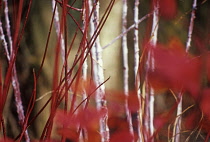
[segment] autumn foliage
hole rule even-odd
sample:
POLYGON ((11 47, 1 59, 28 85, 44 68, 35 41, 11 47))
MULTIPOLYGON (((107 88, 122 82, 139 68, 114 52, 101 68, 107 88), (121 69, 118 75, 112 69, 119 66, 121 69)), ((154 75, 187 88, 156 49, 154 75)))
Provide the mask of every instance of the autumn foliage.
POLYGON ((160 11, 160 15, 163 19, 170 20, 175 18, 177 14, 177 0, 160 0, 159 3, 160 11))
POLYGON ((151 86, 155 88, 155 90, 170 89, 174 91, 174 92, 185 91, 190 92, 191 95, 196 98, 199 94, 200 88, 201 75, 202 71, 201 56, 194 57, 188 53, 186 53, 182 45, 181 45, 178 40, 177 43, 173 44, 174 42, 172 41, 165 45, 159 44, 155 47, 152 46, 148 47, 149 52, 154 55, 155 65, 154 69, 150 69, 148 72, 149 84, 150 82, 151 86))
MULTIPOLYGON (((157 44, 157 46, 148 46, 148 53, 153 54, 155 64, 154 68, 150 68, 148 71, 148 80, 149 84, 153 87, 157 94, 163 93, 164 92, 169 91, 176 95, 178 99, 181 91, 181 95, 188 94, 192 98, 193 98, 196 103, 196 109, 192 110, 190 114, 186 118, 186 123, 182 123, 189 129, 201 129, 208 133, 210 127, 209 123, 210 119, 209 111, 210 107, 209 102, 210 98, 209 97, 210 93, 208 85, 203 82, 209 82, 209 68, 210 66, 208 60, 210 55, 208 51, 200 55, 194 55, 187 53, 184 49, 182 44, 176 39, 176 42, 172 41, 175 39, 173 39, 166 44, 157 44)), ((167 123, 168 123, 171 118, 171 113, 170 111, 165 114, 156 117, 154 123, 157 128, 161 128, 167 123)), ((173 111, 173 108, 170 109, 173 111)))

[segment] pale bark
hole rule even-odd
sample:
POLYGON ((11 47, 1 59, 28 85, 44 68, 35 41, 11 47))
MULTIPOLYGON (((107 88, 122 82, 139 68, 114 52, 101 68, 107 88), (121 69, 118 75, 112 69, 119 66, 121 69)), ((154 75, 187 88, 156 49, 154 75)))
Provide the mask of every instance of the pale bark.
MULTIPOLYGON (((134 24, 129 27, 123 32, 115 38, 109 43, 106 45, 102 47, 104 49, 108 47, 114 43, 119 39, 123 37, 125 35, 130 31, 135 28, 135 24, 134 24)), ((150 14, 147 14, 140 19, 138 20, 137 24, 139 24, 148 18, 152 15, 152 13, 148 13, 150 14)))
MULTIPOLYGON (((129 74, 128 57, 128 51, 127 38, 127 34, 124 34, 122 37, 122 46, 123 62, 123 79, 124 93, 127 98, 128 98, 129 94, 129 74)), ((123 0, 122 18, 122 33, 124 33, 126 31, 127 27, 127 10, 128 12, 127 0, 123 0)), ((126 99, 125 104, 125 111, 127 116, 127 120, 129 124, 129 129, 131 134, 134 135, 134 132, 132 122, 131 114, 128 107, 128 103, 126 99)))
POLYGON ((52 10, 53 12, 55 7, 57 9, 55 9, 54 24, 55 28, 57 36, 57 37, 60 41, 59 40, 61 49, 61 56, 64 64, 65 62, 65 46, 64 42, 63 33, 61 33, 61 31, 60 27, 61 27, 60 25, 59 14, 57 6, 55 6, 56 4, 55 0, 52 0, 52 10))
MULTIPOLYGON (((93 46, 91 50, 93 61, 93 73, 94 79, 96 86, 100 86, 96 91, 96 98, 97 109, 99 110, 103 110, 106 112, 100 120, 100 131, 102 138, 102 142, 108 142, 109 140, 109 129, 107 123, 108 118, 107 103, 105 97, 105 85, 103 84, 104 80, 103 62, 102 57, 102 51, 103 51, 101 46, 99 36, 94 38, 96 38, 95 44, 93 44, 93 46)), ((91 6, 94 4, 96 5, 94 11, 93 17, 91 18, 90 25, 90 37, 95 36, 97 36, 93 34, 97 29, 97 28, 99 21, 99 5, 100 5, 99 1, 94 0, 92 4, 92 2, 93 1, 89 0, 89 9, 92 10, 93 6, 91 6)))
MULTIPOLYGON (((177 114, 176 114, 177 116, 174 123, 173 135, 172 142, 178 142, 180 141, 181 133, 181 129, 182 115, 181 117, 182 111, 182 102, 183 104, 182 99, 183 101, 182 95, 184 95, 180 92, 178 96, 179 99, 177 109, 177 114)), ((188 52, 191 46, 192 35, 194 24, 195 15, 195 11, 197 6, 197 0, 194 0, 193 3, 191 15, 189 27, 188 34, 188 38, 186 44, 186 52, 188 52)))
MULTIPOLYGON (((147 91, 146 95, 147 99, 146 105, 146 115, 148 120, 144 120, 146 121, 150 121, 146 123, 146 129, 150 136, 152 142, 153 140, 154 142, 154 138, 152 137, 155 131, 154 126, 154 104, 155 100, 154 95, 154 89, 150 86, 147 83, 147 91)), ((157 43, 157 39, 159 23, 159 1, 154 0, 153 15, 153 17, 151 35, 150 45, 155 48, 157 43)), ((148 52, 147 68, 151 70, 154 70, 155 66, 154 54, 152 50, 148 52)))

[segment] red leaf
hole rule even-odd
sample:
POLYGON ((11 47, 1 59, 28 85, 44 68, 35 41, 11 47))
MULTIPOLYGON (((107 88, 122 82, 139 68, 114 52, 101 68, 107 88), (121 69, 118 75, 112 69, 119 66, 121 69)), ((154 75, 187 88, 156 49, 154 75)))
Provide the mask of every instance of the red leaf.
POLYGON ((82 109, 78 111, 78 113, 73 115, 69 113, 65 113, 65 111, 60 111, 62 110, 57 111, 56 116, 56 121, 60 126, 64 126, 63 125, 67 128, 77 128, 79 125, 84 128, 91 129, 97 129, 98 127, 99 122, 100 118, 104 116, 107 110, 103 110, 103 109, 99 111, 97 109, 93 108, 89 108, 85 109, 82 109))
POLYGON ((128 98, 128 107, 131 112, 137 112, 139 109, 140 104, 139 103, 139 99, 136 92, 130 92, 128 98))
POLYGON ((154 69, 150 68, 148 72, 148 78, 150 85, 154 87, 156 90, 165 89, 163 88, 171 89, 174 91, 189 91, 195 98, 199 91, 200 78, 201 70, 200 58, 194 58, 192 57, 188 54, 181 51, 180 48, 170 48, 166 48, 162 45, 158 45, 157 47, 151 47, 151 51, 149 51, 154 53, 153 55, 155 67, 154 69))
POLYGON ((110 142, 132 142, 134 138, 133 137, 130 133, 129 131, 121 131, 119 132, 118 132, 114 134, 113 135, 110 140, 110 142))
POLYGON ((1 142, 14 142, 14 140, 7 138, 3 139, 5 138, 1 138, 0 141, 1 142))
POLYGON ((210 89, 207 89, 203 90, 202 98, 200 102, 200 107, 205 116, 210 120, 210 110, 209 112, 210 108, 210 102, 209 104, 210 100, 210 89))
POLYGON ((88 131, 88 142, 101 142, 101 136, 99 132, 100 131, 88 131))
POLYGON ((90 130, 97 130, 99 123, 100 118, 101 118, 105 115, 106 111, 107 110, 102 110, 98 111, 97 109, 93 108, 88 108, 84 110, 80 110, 77 117, 77 120, 79 120, 81 127, 84 127, 90 130))
POLYGON ((116 133, 114 132, 121 130, 119 131, 125 130, 123 131, 128 130, 129 130, 129 127, 127 119, 121 117, 113 116, 114 117, 109 117, 108 121, 108 125, 110 129, 111 134, 112 133, 116 133))
POLYGON ((122 115, 125 113, 125 105, 124 107, 125 102, 125 98, 126 98, 124 93, 119 91, 110 91, 106 93, 106 98, 108 103, 107 104, 109 112, 109 116, 113 116, 122 115))
POLYGON ((207 133, 209 133, 210 131, 210 119, 208 117, 204 116, 201 122, 201 126, 202 130, 203 130, 207 133))
POLYGON ((77 128, 80 122, 79 121, 76 117, 76 115, 73 115, 62 110, 58 110, 56 113, 56 117, 55 117, 56 119, 55 120, 57 125, 63 127, 61 126, 65 126, 67 128, 73 128, 71 129, 77 128))
POLYGON ((177 13, 177 4, 176 0, 159 0, 159 6, 160 16, 165 19, 167 20, 171 20, 171 19, 175 18, 175 17, 177 13))
POLYGON ((71 87, 72 91, 75 92, 76 92, 80 95, 81 95, 85 92, 88 94, 92 93, 96 88, 95 84, 91 79, 87 79, 85 80, 82 78, 80 78, 78 83, 76 85, 76 81, 75 80, 71 87))
POLYGON ((191 112, 190 113, 185 119, 184 122, 185 126, 187 130, 191 130, 196 129, 194 128, 198 126, 196 125, 198 125, 200 120, 202 116, 200 111, 196 109, 197 110, 195 110, 191 112))
POLYGON ((71 140, 72 141, 76 141, 74 142, 78 141, 79 135, 76 131, 66 128, 61 128, 57 130, 58 134, 60 134, 62 136, 66 137, 66 138, 71 140))
POLYGON ((78 110, 77 114, 71 115, 73 114, 67 113, 64 112, 66 111, 58 111, 56 114, 56 121, 58 125, 58 134, 70 139, 73 140, 77 141, 78 137, 78 135, 75 130, 78 130, 79 127, 83 128, 88 131, 87 132, 88 136, 88 140, 92 142, 98 142, 99 139, 100 141, 99 126, 99 120, 105 115, 107 110, 100 110, 100 111, 94 108, 86 108, 88 109, 84 109, 78 110))
POLYGON ((207 62, 206 66, 207 70, 207 77, 210 82, 210 53, 208 53, 206 61, 207 62))
POLYGON ((168 117, 163 115, 158 115, 160 116, 156 116, 154 120, 154 125, 156 129, 159 129, 163 127, 167 122, 169 118, 168 117))

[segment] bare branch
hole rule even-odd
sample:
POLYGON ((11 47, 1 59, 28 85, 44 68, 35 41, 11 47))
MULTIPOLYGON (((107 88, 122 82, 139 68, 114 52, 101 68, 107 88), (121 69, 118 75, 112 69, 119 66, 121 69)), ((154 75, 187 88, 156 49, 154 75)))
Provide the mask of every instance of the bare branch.
MULTIPOLYGON (((121 38, 131 30, 135 28, 135 24, 132 25, 126 30, 119 35, 108 44, 102 47, 102 49, 104 49, 111 45, 119 39, 121 38)), ((145 16, 138 20, 137 24, 139 24, 148 18, 152 15, 154 14, 152 13, 150 13, 146 15, 145 16)))

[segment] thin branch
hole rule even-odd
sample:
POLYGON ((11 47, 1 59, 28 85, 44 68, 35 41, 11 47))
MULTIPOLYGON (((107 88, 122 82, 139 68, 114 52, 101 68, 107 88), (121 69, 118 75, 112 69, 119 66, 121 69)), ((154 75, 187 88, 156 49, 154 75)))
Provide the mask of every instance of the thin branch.
MULTIPOLYGON (((77 11, 82 12, 82 9, 76 8, 66 4, 65 6, 73 10, 77 11)), ((55 0, 57 2, 62 6, 63 5, 63 1, 55 0)))
POLYGON ((139 55, 139 34, 138 27, 139 29, 138 24, 138 19, 139 13, 138 15, 139 11, 138 7, 139 5, 139 0, 135 0, 134 15, 134 23, 135 27, 134 34, 134 69, 136 84, 137 86, 136 87, 140 86, 139 85, 138 74, 137 76, 138 72, 139 58, 140 58, 139 55))
POLYGON ((52 0, 52 9, 53 11, 55 7, 54 23, 55 28, 56 30, 57 38, 59 39, 60 38, 61 53, 63 62, 65 62, 65 46, 64 42, 63 33, 61 33, 60 26, 59 14, 58 9, 56 5, 56 4, 55 0, 52 0))
MULTIPOLYGON (((87 42, 86 38, 87 40, 87 35, 88 25, 89 19, 88 21, 89 17, 88 19, 89 11, 88 0, 85 0, 83 6, 83 16, 82 14, 83 18, 83 33, 84 33, 83 35, 85 40, 83 40, 83 46, 84 48, 87 47, 87 42)), ((83 78, 86 82, 87 78, 88 67, 87 58, 85 58, 85 60, 83 64, 82 71, 83 71, 82 74, 83 78)), ((84 100, 87 96, 87 95, 85 91, 85 90, 84 88, 83 98, 84 100)), ((88 55, 87 48, 85 49, 84 58, 87 53, 88 55)))
MULTIPOLYGON (((102 52, 102 48, 101 48, 99 36, 93 33, 93 31, 97 31, 98 30, 99 12, 99 1, 95 0, 94 0, 94 4, 96 5, 94 12, 94 18, 91 18, 90 25, 90 37, 97 36, 95 43, 92 48, 91 52, 94 59, 96 59, 97 62, 93 61, 93 70, 94 80, 97 86, 101 85, 96 92, 96 99, 97 109, 102 110, 100 109, 107 110, 107 106, 105 96, 105 85, 101 83, 104 82, 104 73, 103 69, 102 52)), ((109 129, 107 125, 108 113, 106 113, 100 120, 100 131, 102 138, 102 142, 106 142, 109 141, 109 129)), ((91 0, 89 0, 89 9, 91 9, 93 8, 91 0)))
MULTIPOLYGON (((141 95, 140 88, 140 77, 138 72, 139 66, 140 57, 139 48, 139 28, 138 24, 139 10, 139 0, 135 0, 134 9, 134 26, 135 24, 134 33, 134 67, 135 83, 135 87, 137 94, 138 99, 140 103, 138 104, 142 105, 141 98, 140 93, 141 95)), ((132 123, 135 124, 136 124, 138 128, 138 130, 136 130, 137 131, 138 131, 139 140, 142 141, 143 141, 143 135, 142 135, 143 133, 141 128, 142 124, 142 117, 143 113, 142 111, 142 107, 140 107, 139 112, 135 112, 139 115, 135 116, 138 117, 133 119, 137 122, 132 123)), ((135 128, 134 130, 135 131, 135 128)))
POLYGON ((11 34, 11 29, 9 17, 8 13, 9 11, 8 7, 8 3, 7 0, 4 0, 4 4, 5 6, 4 10, 5 18, 6 25, 5 25, 7 33, 7 36, 9 40, 10 54, 12 53, 12 46, 13 44, 11 34))
MULTIPOLYGON (((124 92, 127 97, 129 92, 128 81, 129 75, 128 71, 129 73, 128 60, 128 52, 127 37, 127 33, 123 35, 122 38, 122 43, 123 59, 123 69, 124 73, 123 71, 124 76, 123 74, 124 82, 124 92)), ((123 19, 122 24, 122 33, 125 33, 127 26, 127 0, 123 0, 123 8, 122 21, 123 19)))
POLYGON ((182 111, 182 95, 183 95, 181 91, 178 96, 179 99, 177 107, 177 112, 176 116, 177 116, 174 123, 173 135, 174 137, 172 138, 172 142, 179 142, 180 140, 181 130, 181 126, 182 116, 181 116, 183 112, 182 111))
MULTIPOLYGON (((18 118, 20 122, 21 126, 25 125, 24 124, 25 114, 24 116, 24 111, 22 103, 20 88, 18 79, 17 74, 15 62, 13 66, 12 77, 12 85, 14 90, 15 102, 17 110, 18 118)), ((8 35, 10 50, 10 54, 8 50, 8 45, 4 35, 3 31, 1 31, 1 38, 3 42, 5 51, 6 51, 6 54, 8 62, 10 62, 11 57, 13 53, 13 44, 11 36, 10 22, 8 12, 8 4, 7 0, 4 0, 5 9, 4 10, 6 25, 7 37, 8 35)), ((24 134, 25 140, 27 142, 31 141, 30 140, 28 133, 28 130, 25 130, 23 134, 24 134)), ((0 28, 2 30, 3 30, 2 26, 2 22, 0 28)))
MULTIPOLYGON (((82 47, 85 48, 84 55, 83 54, 84 62, 82 66, 82 78, 85 82, 87 81, 88 65, 87 58, 84 57, 88 54, 88 49, 84 47, 87 47, 87 36, 89 35, 87 35, 89 19, 89 11, 88 0, 84 0, 83 3, 83 10, 82 14, 83 18, 83 29, 82 29, 84 34, 83 35, 83 39, 84 39, 81 44, 83 44, 82 47)), ((79 139, 80 139, 79 141, 83 142, 88 140, 88 136, 87 129, 84 128, 80 130, 80 134, 79 139)), ((86 89, 84 85, 83 87, 83 90, 82 95, 84 102, 82 103, 84 108, 85 109, 88 104, 87 93, 85 89, 86 89)))
POLYGON ((186 44, 186 52, 188 52, 191 45, 191 42, 193 29, 195 16, 195 13, 197 5, 197 0, 194 0, 192 8, 193 10, 191 12, 191 16, 189 28, 188 33, 188 38, 186 44))
MULTIPOLYGON (((180 93, 178 97, 179 97, 179 100, 177 108, 177 116, 175 120, 173 134, 174 138, 173 136, 172 142, 178 142, 180 141, 181 133, 180 134, 181 130, 181 124, 182 118, 181 114, 183 113, 182 110, 182 93, 180 93)), ((188 38, 186 44, 186 52, 188 52, 190 48, 191 44, 192 35, 194 23, 195 16, 195 12, 197 5, 197 0, 194 0, 192 7, 193 10, 191 12, 191 16, 189 28, 188 33, 188 38)))
MULTIPOLYGON (((123 78, 124 82, 123 80, 124 93, 127 98, 128 98, 129 94, 129 74, 128 57, 128 53, 127 36, 127 32, 125 33, 126 30, 127 28, 127 21, 128 7, 127 0, 123 0, 122 17, 122 33, 124 33, 122 36, 122 46, 123 62, 123 78)), ((125 105, 125 112, 127 116, 127 120, 129 125, 129 129, 130 133, 134 136, 134 132, 133 127, 131 114, 128 107, 128 102, 126 98, 125 105)))
MULTIPOLYGON (((108 44, 102 47, 104 49, 116 42, 117 40, 121 38, 131 30, 135 28, 135 24, 132 25, 127 29, 119 35, 108 44)), ((148 18, 152 15, 154 14, 152 13, 150 13, 146 15, 145 16, 138 20, 137 24, 139 24, 148 18)))
MULTIPOLYGON (((146 130, 148 131, 151 141, 155 141, 154 140, 151 136, 153 136, 154 132, 154 100, 155 102, 154 94, 154 90, 150 85, 149 87, 148 81, 146 87, 147 92, 146 100, 145 104, 146 103, 145 109, 146 107, 146 114, 145 114, 147 118, 146 118, 148 122, 146 122, 146 130)), ((156 46, 157 42, 157 38, 159 22, 159 1, 153 0, 154 1, 153 14, 153 22, 152 26, 151 35, 150 45, 154 47, 156 46)), ((154 70, 155 66, 154 54, 152 50, 148 52, 147 67, 148 68, 152 70, 154 70)))

